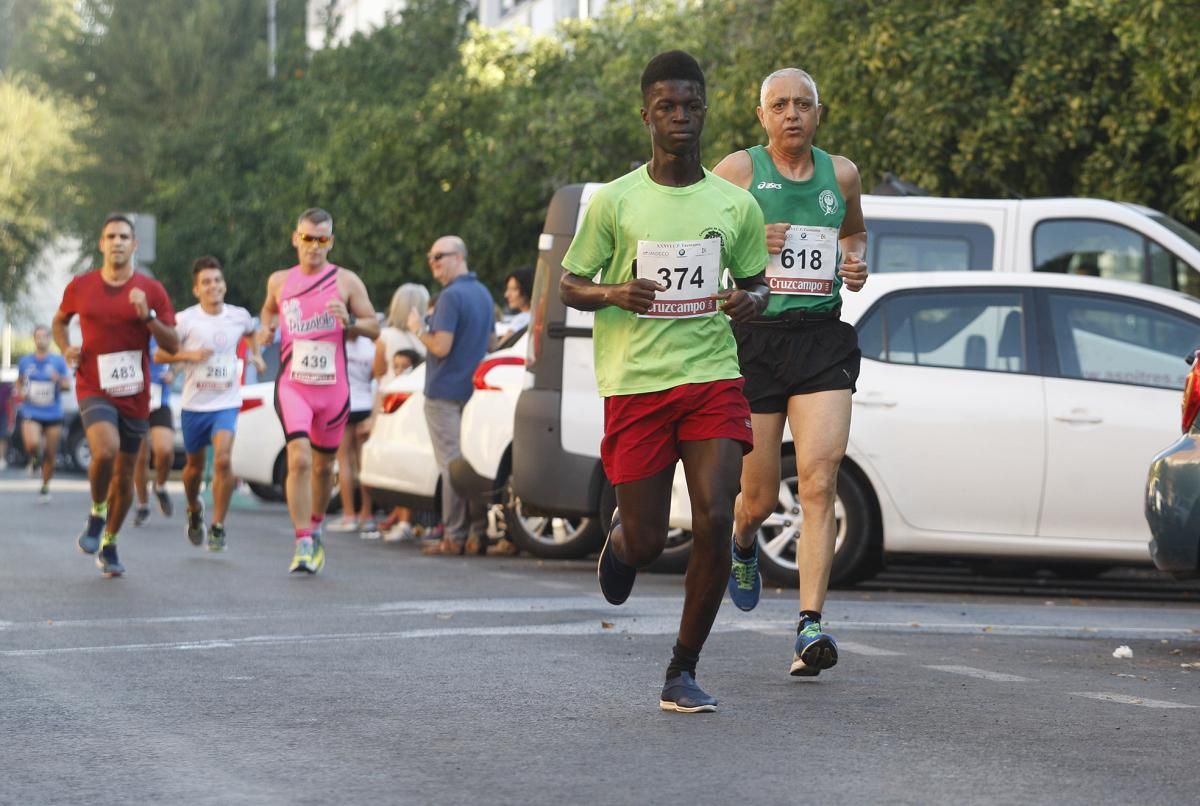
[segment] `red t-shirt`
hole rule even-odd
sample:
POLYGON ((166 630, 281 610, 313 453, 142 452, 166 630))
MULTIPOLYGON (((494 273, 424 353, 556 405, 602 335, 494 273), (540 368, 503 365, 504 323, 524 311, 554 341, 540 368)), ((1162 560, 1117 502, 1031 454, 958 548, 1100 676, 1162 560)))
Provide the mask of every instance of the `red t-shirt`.
MULTIPOLYGON (((100 270, 93 270, 72 279, 64 292, 60 310, 67 316, 79 315, 83 341, 79 365, 76 375, 76 393, 79 400, 96 396, 106 397, 124 416, 146 419, 149 415, 149 343, 151 335, 149 328, 139 317, 136 308, 129 300, 129 292, 135 288, 143 289, 149 307, 155 311, 159 320, 166 325, 175 326, 174 310, 163 286, 157 281, 137 272, 121 286, 112 286, 104 281, 100 270), (124 390, 110 382, 109 391, 105 391, 100 382, 99 364, 102 356, 120 354, 129 351, 141 351, 142 390, 132 394, 118 394, 124 390)), ((118 362, 111 358, 105 360, 111 374, 122 370, 118 362)))

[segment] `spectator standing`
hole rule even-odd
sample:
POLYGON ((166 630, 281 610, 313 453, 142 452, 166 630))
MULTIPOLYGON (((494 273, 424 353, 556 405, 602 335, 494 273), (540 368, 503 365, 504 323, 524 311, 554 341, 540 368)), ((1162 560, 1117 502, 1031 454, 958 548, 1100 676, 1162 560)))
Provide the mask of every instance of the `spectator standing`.
POLYGON ((533 283, 534 277, 534 270, 529 267, 522 267, 509 274, 505 280, 504 298, 509 308, 514 312, 508 323, 507 332, 501 336, 502 342, 529 325, 533 283))
POLYGON ((470 516, 468 501, 454 489, 449 476, 449 464, 460 455, 461 419, 463 408, 473 392, 472 375, 494 340, 492 296, 468 267, 467 248, 461 237, 450 235, 436 239, 427 257, 434 278, 443 288, 428 324, 416 308, 410 312, 406 323, 409 331, 419 338, 428 355, 425 382, 425 414, 441 478, 443 534, 440 540, 425 549, 429 554, 464 554, 468 540, 486 549, 483 519, 476 513, 470 516))

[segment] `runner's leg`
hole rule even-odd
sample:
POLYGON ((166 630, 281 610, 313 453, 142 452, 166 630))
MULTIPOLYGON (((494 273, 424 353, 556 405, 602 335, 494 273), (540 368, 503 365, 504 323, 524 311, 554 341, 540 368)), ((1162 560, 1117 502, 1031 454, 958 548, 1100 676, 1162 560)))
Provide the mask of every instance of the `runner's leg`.
POLYGON ((288 471, 286 481, 287 506, 295 530, 309 530, 311 526, 311 518, 313 510, 312 492, 313 451, 309 439, 301 436, 287 442, 287 463, 288 471))
POLYGON ((780 477, 780 449, 786 414, 782 413, 751 414, 755 448, 742 458, 741 491, 737 496, 735 506, 735 537, 739 546, 747 550, 753 547, 754 536, 766 518, 775 511, 778 501, 780 477))
POLYGON ((28 463, 34 463, 41 452, 41 442, 44 431, 40 423, 31 419, 24 419, 21 424, 21 432, 22 442, 28 463))
POLYGON ((610 550, 614 550, 616 559, 635 568, 642 568, 650 564, 660 556, 666 544, 674 466, 673 462, 670 466, 649 477, 616 485, 615 489, 620 522, 610 533, 610 550))
POLYGON ((213 433, 213 463, 214 473, 212 487, 214 509, 211 522, 224 524, 236 480, 233 475, 231 465, 231 455, 234 436, 233 431, 221 430, 213 433))
POLYGON ((106 421, 93 422, 85 429, 91 455, 88 471, 89 484, 93 503, 100 503, 108 501, 115 463, 120 448, 120 438, 117 425, 106 421))
POLYGON ((108 499, 108 519, 105 530, 112 535, 117 535, 132 503, 134 469, 140 453, 136 451, 118 451, 114 464, 108 499))
POLYGON ((160 491, 167 482, 174 463, 174 430, 170 428, 158 427, 151 429, 150 440, 153 452, 155 475, 155 484, 160 491))
POLYGON ((329 501, 332 496, 332 484, 333 466, 337 459, 337 452, 330 452, 313 449, 312 454, 312 496, 311 513, 322 518, 328 507, 329 501))
POLYGON ((42 470, 42 478, 43 488, 47 488, 54 474, 57 454, 61 435, 61 425, 52 425, 43 428, 43 436, 44 440, 42 470))
POLYGON ((800 607, 802 611, 821 612, 826 595, 833 560, 836 531, 834 508, 836 498, 838 469, 846 450, 851 418, 851 390, 833 390, 790 397, 788 404, 788 416, 795 447, 800 506, 803 514, 797 552, 797 562, 800 579, 800 607))
POLYGON ((134 471, 133 484, 139 508, 144 509, 148 508, 148 492, 149 460, 150 452, 149 439, 145 439, 142 443, 136 458, 137 462, 134 471))
POLYGON ((711 439, 699 441, 684 441, 679 444, 691 501, 693 545, 685 579, 685 600, 678 638, 682 645, 698 653, 707 638, 719 608, 730 573, 730 536, 733 526, 733 507, 739 484, 742 457, 742 445, 732 439, 711 439))
POLYGON ((185 492, 187 511, 192 512, 200 511, 201 507, 200 493, 204 468, 207 458, 207 447, 203 447, 198 450, 187 454, 186 462, 182 472, 182 480, 185 492))

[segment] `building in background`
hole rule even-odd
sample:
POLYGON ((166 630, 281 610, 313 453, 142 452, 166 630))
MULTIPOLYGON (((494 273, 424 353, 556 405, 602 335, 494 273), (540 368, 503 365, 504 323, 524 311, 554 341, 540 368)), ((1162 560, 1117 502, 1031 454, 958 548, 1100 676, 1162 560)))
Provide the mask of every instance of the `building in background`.
MULTIPOLYGON (((473 0, 481 26, 492 28, 527 28, 538 34, 551 34, 561 20, 599 16, 610 0, 473 0)), ((331 14, 336 20, 336 28, 331 42, 341 45, 356 33, 366 33, 385 24, 389 15, 397 14, 404 9, 405 0, 310 0, 308 7, 308 21, 307 40, 309 47, 315 50, 326 46, 326 22, 331 14)))

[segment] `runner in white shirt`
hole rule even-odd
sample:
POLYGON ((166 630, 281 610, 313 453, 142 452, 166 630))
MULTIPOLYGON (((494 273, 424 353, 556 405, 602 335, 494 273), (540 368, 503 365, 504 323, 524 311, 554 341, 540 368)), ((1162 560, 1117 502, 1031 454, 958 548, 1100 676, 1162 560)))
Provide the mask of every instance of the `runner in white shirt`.
POLYGON ((257 327, 247 309, 224 303, 226 285, 220 264, 215 257, 205 256, 193 263, 194 293, 200 303, 184 310, 177 316, 180 350, 172 354, 157 349, 155 359, 162 362, 185 362, 185 380, 182 395, 182 425, 187 461, 182 474, 188 509, 186 533, 192 545, 201 546, 207 533, 209 551, 223 551, 226 540, 224 522, 235 483, 230 461, 237 416, 241 405, 238 345, 243 338, 247 339, 249 359, 261 373, 266 370, 258 345, 253 336, 257 327), (213 513, 211 529, 205 528, 203 502, 199 495, 209 444, 213 447, 213 513))

